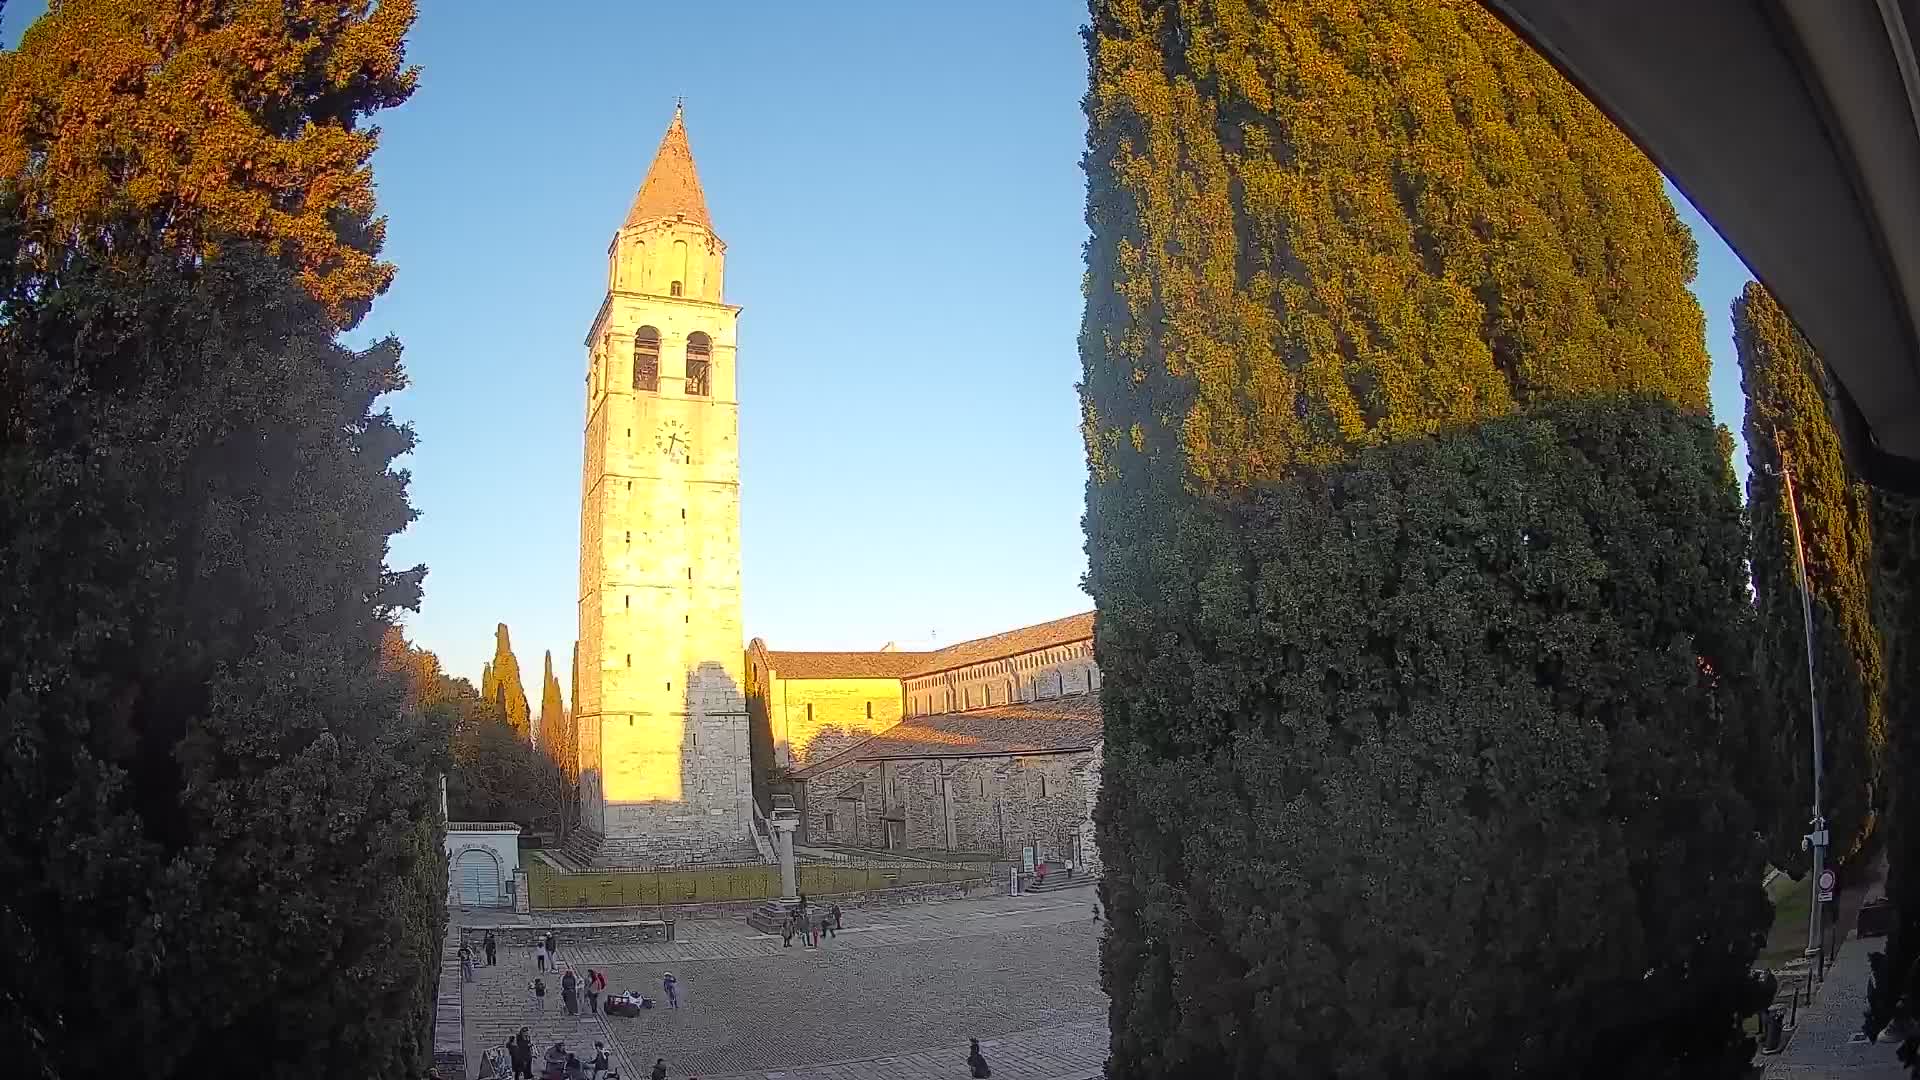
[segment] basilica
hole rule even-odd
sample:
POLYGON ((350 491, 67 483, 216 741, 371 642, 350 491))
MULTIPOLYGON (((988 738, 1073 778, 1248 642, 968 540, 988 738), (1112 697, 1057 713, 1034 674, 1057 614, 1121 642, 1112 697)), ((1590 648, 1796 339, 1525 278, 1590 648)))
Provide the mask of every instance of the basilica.
POLYGON ((763 803, 775 790, 792 796, 801 812, 801 844, 1088 865, 1095 859, 1089 822, 1100 769, 1101 725, 1090 613, 925 651, 816 652, 776 650, 757 638, 742 648, 736 307, 724 297, 725 246, 710 218, 679 109, 607 250, 606 295, 588 330, 579 562, 577 699, 573 708, 582 808, 576 855, 599 867, 756 861, 769 856, 763 803))

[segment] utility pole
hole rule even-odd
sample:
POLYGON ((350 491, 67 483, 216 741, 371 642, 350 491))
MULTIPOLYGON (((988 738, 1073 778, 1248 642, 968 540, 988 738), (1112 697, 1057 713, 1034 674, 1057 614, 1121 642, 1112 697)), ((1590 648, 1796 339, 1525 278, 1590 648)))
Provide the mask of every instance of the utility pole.
MULTIPOLYGON (((1807 669, 1809 682, 1813 772, 1812 781, 1811 831, 1803 839, 1803 850, 1811 851, 1813 897, 1806 955, 1814 959, 1817 972, 1824 972, 1822 940, 1823 914, 1820 884, 1829 840, 1827 824, 1822 811, 1823 741, 1821 709, 1815 677, 1814 626, 1811 606, 1810 583, 1807 572, 1795 493, 1785 450, 1781 449, 1781 472, 1793 527, 1794 546, 1802 599, 1807 669)), ((1777 432, 1774 445, 1780 446, 1777 432)))

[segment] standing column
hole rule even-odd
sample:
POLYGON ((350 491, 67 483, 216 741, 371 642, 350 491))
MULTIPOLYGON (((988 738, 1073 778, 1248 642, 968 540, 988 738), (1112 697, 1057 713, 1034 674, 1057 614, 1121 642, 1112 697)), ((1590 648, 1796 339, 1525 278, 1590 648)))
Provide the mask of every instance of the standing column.
POLYGON ((795 820, 776 818, 770 823, 773 828, 780 870, 782 899, 797 901, 798 896, 796 868, 793 841, 796 824, 795 820))

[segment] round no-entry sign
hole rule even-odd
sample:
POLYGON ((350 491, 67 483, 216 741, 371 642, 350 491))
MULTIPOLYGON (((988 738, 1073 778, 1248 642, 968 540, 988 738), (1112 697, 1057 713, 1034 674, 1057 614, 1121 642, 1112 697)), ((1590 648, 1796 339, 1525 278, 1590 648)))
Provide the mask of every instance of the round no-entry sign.
POLYGON ((1818 878, 1818 899, 1823 902, 1827 902, 1833 900, 1836 879, 1833 869, 1823 869, 1818 878))

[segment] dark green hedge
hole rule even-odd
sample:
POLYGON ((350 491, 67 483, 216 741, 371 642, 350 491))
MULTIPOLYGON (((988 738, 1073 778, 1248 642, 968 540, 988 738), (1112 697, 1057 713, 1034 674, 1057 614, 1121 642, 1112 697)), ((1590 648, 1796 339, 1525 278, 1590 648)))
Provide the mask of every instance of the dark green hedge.
POLYGON ((1654 399, 1557 404, 1462 431, 1365 450, 1347 464, 1297 473, 1233 507, 1193 513, 1162 543, 1096 532, 1090 538, 1107 730, 1106 769, 1097 818, 1112 925, 1101 958, 1112 1010, 1113 1076, 1511 1076, 1725 1076, 1751 1052, 1735 1029, 1747 970, 1768 923, 1755 812, 1740 787, 1758 765, 1755 717, 1745 694, 1751 614, 1743 583, 1744 526, 1720 435, 1703 419, 1654 399))

